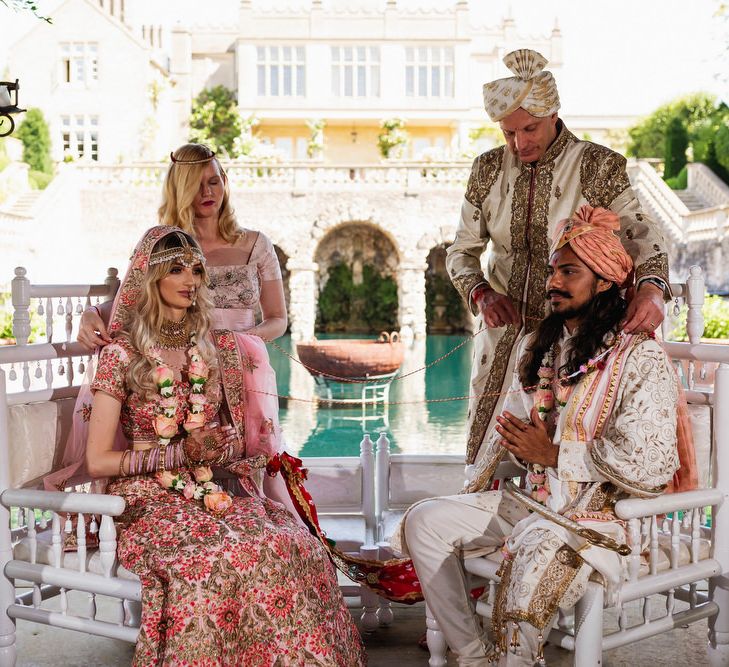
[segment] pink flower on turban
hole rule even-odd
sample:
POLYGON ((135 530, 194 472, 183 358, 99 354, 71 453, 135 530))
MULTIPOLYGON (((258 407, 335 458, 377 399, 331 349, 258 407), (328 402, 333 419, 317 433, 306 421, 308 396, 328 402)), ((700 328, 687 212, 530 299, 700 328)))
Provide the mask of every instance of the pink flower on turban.
POLYGON ((561 221, 555 230, 550 255, 568 244, 578 257, 593 271, 600 276, 622 286, 633 267, 633 262, 616 233, 620 228, 619 216, 609 209, 595 208, 587 204, 580 207, 571 218, 561 221))

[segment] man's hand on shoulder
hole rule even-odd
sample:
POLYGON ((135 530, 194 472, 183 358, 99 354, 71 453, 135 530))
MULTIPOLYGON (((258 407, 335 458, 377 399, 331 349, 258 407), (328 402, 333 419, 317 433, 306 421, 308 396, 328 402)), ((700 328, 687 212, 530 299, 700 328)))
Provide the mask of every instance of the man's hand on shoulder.
POLYGON ((485 325, 490 328, 496 328, 510 324, 520 324, 520 318, 512 300, 507 296, 499 293, 485 285, 476 288, 473 293, 472 298, 482 315, 485 325))
POLYGON ((627 333, 652 332, 662 323, 665 314, 663 292, 657 285, 644 281, 640 285, 633 300, 629 304, 622 325, 623 330, 627 333))

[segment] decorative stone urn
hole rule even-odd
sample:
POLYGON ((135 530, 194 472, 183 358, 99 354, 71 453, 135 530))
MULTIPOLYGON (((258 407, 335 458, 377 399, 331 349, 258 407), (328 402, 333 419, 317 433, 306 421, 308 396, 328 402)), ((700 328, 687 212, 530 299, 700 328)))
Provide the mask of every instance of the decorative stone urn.
POLYGON ((352 379, 394 374, 402 363, 404 355, 404 347, 397 332, 391 334, 383 332, 378 340, 348 339, 314 340, 296 345, 299 358, 312 375, 334 376, 331 379, 342 378, 352 379))

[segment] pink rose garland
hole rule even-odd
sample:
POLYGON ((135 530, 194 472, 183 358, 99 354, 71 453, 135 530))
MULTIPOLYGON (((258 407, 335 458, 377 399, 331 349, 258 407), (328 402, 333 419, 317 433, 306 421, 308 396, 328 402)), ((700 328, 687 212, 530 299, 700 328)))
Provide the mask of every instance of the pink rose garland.
MULTIPOLYGON (((232 498, 219 486, 212 481, 213 473, 208 466, 195 468, 192 472, 192 480, 186 480, 178 473, 163 471, 156 474, 155 478, 162 487, 179 492, 188 500, 202 500, 206 508, 212 513, 218 515, 224 514, 232 504, 232 498)), ((160 445, 166 445, 179 433, 178 416, 179 403, 174 395, 174 371, 163 364, 160 359, 156 358, 157 366, 153 371, 153 378, 162 398, 160 402, 161 413, 155 416, 154 427, 160 445)), ((192 345, 188 351, 190 362, 188 369, 188 377, 190 384, 190 392, 187 398, 188 407, 183 422, 183 429, 188 433, 205 426, 205 407, 207 400, 204 393, 209 374, 208 366, 203 360, 196 345, 194 332, 191 337, 192 345)))

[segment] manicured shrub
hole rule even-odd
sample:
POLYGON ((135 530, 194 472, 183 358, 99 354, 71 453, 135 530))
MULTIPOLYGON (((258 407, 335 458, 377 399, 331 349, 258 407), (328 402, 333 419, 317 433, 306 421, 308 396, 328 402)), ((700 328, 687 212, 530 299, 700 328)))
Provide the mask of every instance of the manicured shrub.
POLYGON ((51 158, 51 140, 48 126, 41 110, 36 107, 28 110, 22 123, 15 134, 23 142, 23 161, 27 163, 32 170, 49 174, 53 173, 53 164, 51 158))
POLYGON ((664 143, 664 179, 675 177, 678 175, 687 163, 686 152, 688 145, 688 134, 684 125, 680 118, 674 116, 669 122, 666 131, 664 143))

